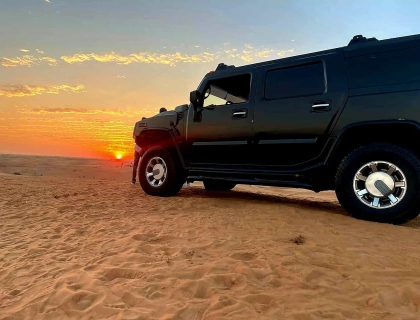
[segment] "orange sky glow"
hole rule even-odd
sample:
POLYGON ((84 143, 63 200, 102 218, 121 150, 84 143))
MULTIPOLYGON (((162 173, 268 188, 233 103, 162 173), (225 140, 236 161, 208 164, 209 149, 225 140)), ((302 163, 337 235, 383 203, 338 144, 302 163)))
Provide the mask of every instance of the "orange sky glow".
MULTIPOLYGON (((294 52, 262 48, 256 49, 250 45, 245 45, 242 50, 231 48, 226 44, 214 53, 206 52, 191 54, 178 53, 170 54, 142 53, 123 55, 114 53, 104 54, 76 54, 54 58, 45 56, 44 51, 37 49, 31 56, 32 49, 22 49, 23 54, 15 57, 2 57, 0 61, 3 77, 8 74, 13 78, 23 74, 28 84, 0 84, 0 100, 2 111, 0 115, 0 153, 11 153, 87 157, 115 159, 132 159, 134 144, 132 137, 134 124, 144 116, 149 117, 157 114, 160 107, 164 107, 170 110, 178 105, 188 103, 189 92, 197 87, 205 73, 215 68, 219 62, 230 58, 240 64, 282 56, 294 52)), ((190 50, 199 51, 194 45, 190 50)))

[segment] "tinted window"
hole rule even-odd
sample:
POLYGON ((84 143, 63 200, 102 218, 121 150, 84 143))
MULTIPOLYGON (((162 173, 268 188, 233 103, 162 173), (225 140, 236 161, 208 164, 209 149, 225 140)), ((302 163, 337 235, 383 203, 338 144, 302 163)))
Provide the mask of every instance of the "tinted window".
POLYGON ((265 82, 265 97, 267 100, 271 100, 294 97, 322 94, 325 90, 325 81, 323 63, 321 62, 304 65, 273 70, 267 72, 265 82))
POLYGON ((350 89, 367 87, 388 85, 420 81, 420 48, 412 48, 409 49, 371 54, 363 56, 347 59, 347 69, 350 89))

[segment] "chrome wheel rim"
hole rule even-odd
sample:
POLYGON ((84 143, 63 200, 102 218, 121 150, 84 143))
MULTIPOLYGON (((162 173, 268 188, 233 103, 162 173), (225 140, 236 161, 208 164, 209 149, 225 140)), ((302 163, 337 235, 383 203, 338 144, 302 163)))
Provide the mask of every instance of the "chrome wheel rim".
POLYGON ((145 171, 146 178, 149 184, 153 187, 158 187, 162 185, 166 179, 167 177, 167 167, 165 161, 160 157, 154 157, 149 160, 149 161, 146 167, 146 173, 145 171))
POLYGON ((400 203, 406 194, 407 186, 407 180, 402 170, 392 163, 384 161, 373 161, 361 166, 354 177, 353 188, 356 196, 361 202, 370 207, 377 209, 384 209, 392 207, 400 203))

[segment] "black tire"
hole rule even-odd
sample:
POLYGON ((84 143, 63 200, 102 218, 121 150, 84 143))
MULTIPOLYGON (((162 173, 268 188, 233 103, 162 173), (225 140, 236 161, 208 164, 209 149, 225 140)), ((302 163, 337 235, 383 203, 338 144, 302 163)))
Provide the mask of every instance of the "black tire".
POLYGON ((186 179, 186 176, 176 156, 173 156, 167 149, 160 147, 151 147, 142 157, 140 163, 138 174, 139 181, 142 188, 147 195, 167 197, 176 195, 180 190, 186 179), (166 178, 160 186, 152 186, 149 182, 146 176, 146 170, 150 160, 157 157, 162 158, 166 165, 166 171, 167 173, 166 178))
POLYGON ((236 185, 235 183, 229 181, 221 180, 204 180, 203 183, 206 190, 211 191, 229 191, 233 189, 236 185))
POLYGON ((410 150, 387 143, 374 143, 368 145, 362 146, 349 153, 341 163, 337 171, 335 179, 335 189, 338 200, 346 211, 356 218, 364 220, 396 224, 401 224, 409 221, 417 217, 420 211, 420 161, 410 150), (380 209, 369 206, 361 201, 353 189, 354 179, 355 175, 361 166, 374 161, 386 161, 400 168, 405 176, 406 184, 405 194, 401 200, 393 206, 380 209))

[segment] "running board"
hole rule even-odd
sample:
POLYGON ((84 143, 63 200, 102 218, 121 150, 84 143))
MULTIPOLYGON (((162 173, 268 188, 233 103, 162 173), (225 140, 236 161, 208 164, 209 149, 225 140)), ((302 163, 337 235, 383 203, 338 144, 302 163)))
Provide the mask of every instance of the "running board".
POLYGON ((216 180, 229 181, 233 182, 237 184, 254 185, 270 186, 281 187, 289 187, 306 189, 314 191, 314 186, 310 183, 293 180, 273 180, 269 179, 249 178, 223 177, 210 176, 198 175, 190 175, 187 177, 187 181, 192 182, 196 181, 211 180, 216 180))
POLYGON ((243 165, 215 166, 192 166, 185 168, 193 175, 223 174, 221 175, 232 174, 246 176, 266 175, 282 177, 288 176, 293 177, 297 175, 302 176, 318 170, 323 167, 323 163, 317 163, 311 166, 296 168, 293 169, 289 168, 281 168, 277 166, 267 166, 263 167, 259 166, 243 165))

